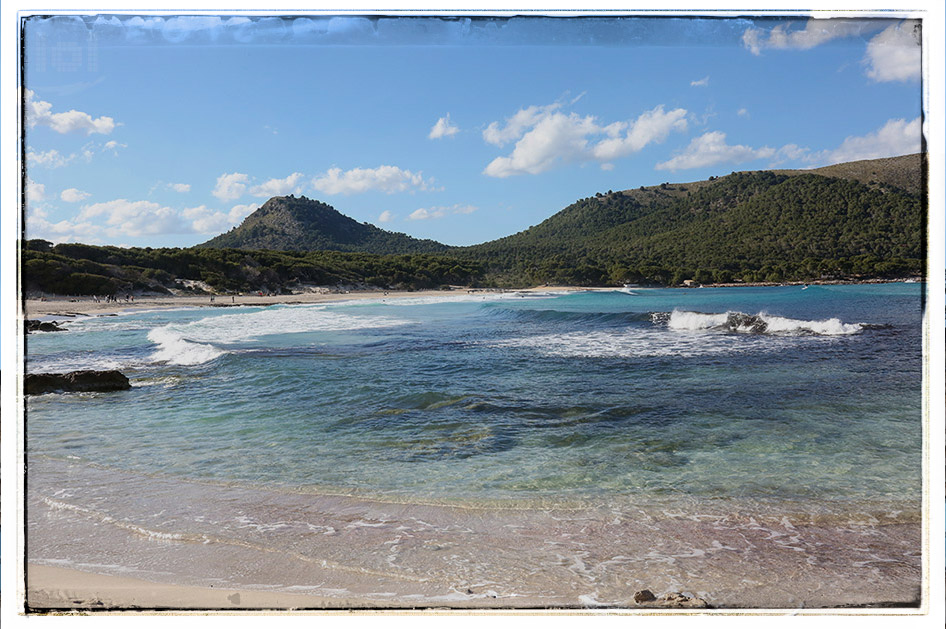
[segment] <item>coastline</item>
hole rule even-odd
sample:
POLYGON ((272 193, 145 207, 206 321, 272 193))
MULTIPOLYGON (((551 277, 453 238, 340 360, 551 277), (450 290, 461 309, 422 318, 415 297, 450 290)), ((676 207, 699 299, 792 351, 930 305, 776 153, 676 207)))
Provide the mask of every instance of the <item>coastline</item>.
POLYGON ((591 290, 618 290, 614 288, 593 288, 558 286, 544 286, 522 289, 471 289, 461 288, 453 290, 399 291, 367 290, 320 293, 302 293, 286 295, 240 295, 234 296, 218 295, 212 304, 209 295, 199 296, 174 296, 168 295, 136 296, 134 301, 120 301, 116 302, 94 301, 91 297, 57 298, 45 300, 29 299, 23 301, 23 317, 28 318, 48 316, 105 315, 134 310, 211 307, 216 308, 239 307, 252 307, 294 304, 320 304, 363 299, 392 299, 442 297, 464 297, 475 294, 562 292, 579 292, 591 290))
MULTIPOLYGON (((474 294, 521 293, 537 293, 600 292, 621 291, 622 287, 600 286, 592 287, 555 285, 505 289, 457 287, 452 291, 438 290, 404 291, 364 290, 325 292, 308 292, 283 295, 214 295, 219 301, 210 302, 210 295, 195 296, 153 295, 135 296, 134 301, 119 301, 113 302, 95 301, 89 296, 67 298, 59 297, 44 300, 36 299, 22 299, 23 318, 55 316, 108 315, 133 310, 209 307, 252 307, 293 304, 319 304, 362 299, 392 299, 438 297, 459 297, 474 294)), ((782 283, 722 283, 706 284, 701 287, 712 288, 822 285, 852 285, 909 282, 923 282, 924 278, 911 277, 888 280, 884 279, 870 279, 858 281, 820 280, 808 282, 794 281, 782 283)), ((700 285, 676 287, 634 287, 635 289, 662 288, 694 289, 700 285)))

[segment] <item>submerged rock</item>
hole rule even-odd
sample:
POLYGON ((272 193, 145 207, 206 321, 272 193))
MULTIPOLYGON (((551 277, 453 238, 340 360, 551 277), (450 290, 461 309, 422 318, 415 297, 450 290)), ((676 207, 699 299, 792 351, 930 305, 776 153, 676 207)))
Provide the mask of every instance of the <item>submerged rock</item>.
POLYGON ((84 370, 58 374, 27 374, 24 378, 24 390, 26 394, 40 394, 59 391, 70 392, 106 392, 131 389, 131 385, 127 377, 117 370, 106 370, 102 371, 88 370, 84 370))
POLYGON ((43 322, 36 320, 25 320, 25 328, 27 333, 39 331, 48 331, 52 332, 57 331, 66 331, 66 329, 59 326, 56 321, 48 322, 43 322))

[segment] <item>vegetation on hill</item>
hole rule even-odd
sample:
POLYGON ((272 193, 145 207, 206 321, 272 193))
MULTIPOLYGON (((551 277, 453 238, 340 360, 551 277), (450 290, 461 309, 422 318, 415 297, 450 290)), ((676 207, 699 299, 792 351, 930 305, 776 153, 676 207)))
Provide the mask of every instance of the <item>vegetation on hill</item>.
POLYGON ((596 195, 577 201, 536 226, 504 238, 462 249, 387 231, 350 219, 324 203, 294 196, 272 198, 235 229, 190 249, 123 248, 27 241, 22 250, 23 289, 62 294, 112 294, 131 291, 166 291, 186 288, 190 280, 204 282, 216 291, 286 291, 302 285, 359 285, 400 289, 432 288, 445 285, 516 286, 543 284, 612 285, 630 282, 677 285, 689 279, 702 283, 851 280, 923 274, 926 265, 924 163, 921 155, 842 164, 809 171, 764 171, 742 172, 698 182, 654 186, 596 195))
POLYGON ((580 200, 533 228, 508 237, 455 251, 455 255, 479 260, 487 264, 487 277, 501 284, 556 283, 587 285, 641 282, 676 285, 689 278, 702 283, 740 281, 750 282, 904 276, 923 272, 925 256, 923 199, 902 189, 812 174, 780 175, 767 170, 733 174, 697 184, 677 184, 599 195, 580 200))
POLYGON ((303 197, 290 196, 272 198, 245 219, 242 224, 198 246, 225 249, 303 251, 333 250, 382 254, 439 253, 446 251, 448 247, 435 241, 416 239, 405 234, 386 231, 368 223, 360 223, 340 213, 330 205, 303 197))
POLYGON ((359 285, 406 290, 436 288, 448 285, 475 285, 483 274, 478 262, 427 254, 384 255, 327 251, 303 252, 255 251, 201 248, 124 248, 78 244, 52 244, 41 239, 24 242, 22 254, 22 284, 25 291, 72 295, 107 295, 128 292, 169 292, 186 288, 186 279, 203 282, 218 292, 262 291, 267 292, 286 292, 305 284, 326 286, 359 285))

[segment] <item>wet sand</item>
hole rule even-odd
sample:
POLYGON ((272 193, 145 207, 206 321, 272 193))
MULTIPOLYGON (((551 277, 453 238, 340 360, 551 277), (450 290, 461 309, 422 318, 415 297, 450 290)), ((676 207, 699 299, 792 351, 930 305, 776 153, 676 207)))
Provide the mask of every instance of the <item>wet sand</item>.
POLYGON ((25 317, 30 318, 47 316, 96 315, 116 313, 128 310, 136 310, 205 307, 264 306, 280 304, 315 304, 364 299, 382 299, 467 297, 471 294, 487 296, 502 293, 572 292, 591 290, 617 290, 613 288, 602 288, 550 287, 545 286, 518 290, 480 289, 468 289, 460 288, 450 291, 437 290, 419 291, 384 291, 374 290, 343 292, 309 293, 270 296, 248 295, 231 296, 219 294, 212 303, 209 296, 147 296, 135 297, 134 301, 106 302, 102 300, 94 301, 89 297, 45 299, 29 299, 25 301, 25 317))
POLYGON ((920 515, 813 510, 803 505, 763 505, 712 500, 643 505, 629 496, 596 504, 455 504, 371 499, 357 496, 305 493, 150 476, 42 458, 32 463, 28 505, 27 561, 41 567, 29 573, 29 604, 35 608, 105 608, 287 608, 332 609, 348 608, 557 609, 643 609, 633 601, 636 592, 648 589, 658 596, 676 592, 702 599, 716 609, 802 609, 843 607, 902 607, 906 613, 918 612, 922 580, 920 515), (47 569, 65 567, 114 577, 80 579, 74 573, 47 569))

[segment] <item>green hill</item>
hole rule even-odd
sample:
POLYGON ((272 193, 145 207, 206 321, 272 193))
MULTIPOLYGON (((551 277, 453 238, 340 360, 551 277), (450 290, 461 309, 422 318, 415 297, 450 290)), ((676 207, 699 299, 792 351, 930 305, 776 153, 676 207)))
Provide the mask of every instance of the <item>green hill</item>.
POLYGON ((848 163, 810 170, 736 172, 702 181, 602 193, 576 201, 543 222, 520 233, 478 245, 459 248, 388 231, 348 218, 322 202, 290 196, 272 198, 235 228, 199 246, 186 249, 124 248, 28 241, 22 247, 22 278, 25 291, 70 294, 108 294, 120 291, 156 291, 180 289, 189 280, 203 281, 215 290, 248 290, 285 291, 306 283, 425 288, 447 285, 520 286, 541 284, 614 285, 632 281, 674 286, 690 278, 699 282, 849 280, 924 274, 926 254, 925 160, 921 154, 848 163))
POLYGON ((514 235, 451 252, 488 263, 488 276, 502 284, 559 283, 592 285, 637 281, 676 284, 688 278, 703 282, 805 280, 915 274, 923 271, 925 255, 925 210, 921 194, 924 168, 919 155, 842 164, 815 170, 742 172, 698 182, 654 186, 603 194, 581 199, 536 226, 514 235))
POLYGON ((367 223, 360 223, 340 213, 328 204, 302 197, 291 196, 273 197, 251 214, 238 226, 198 246, 207 248, 255 250, 310 251, 326 250, 383 254, 434 253, 446 251, 448 247, 435 241, 416 239, 405 234, 386 231, 367 223))

